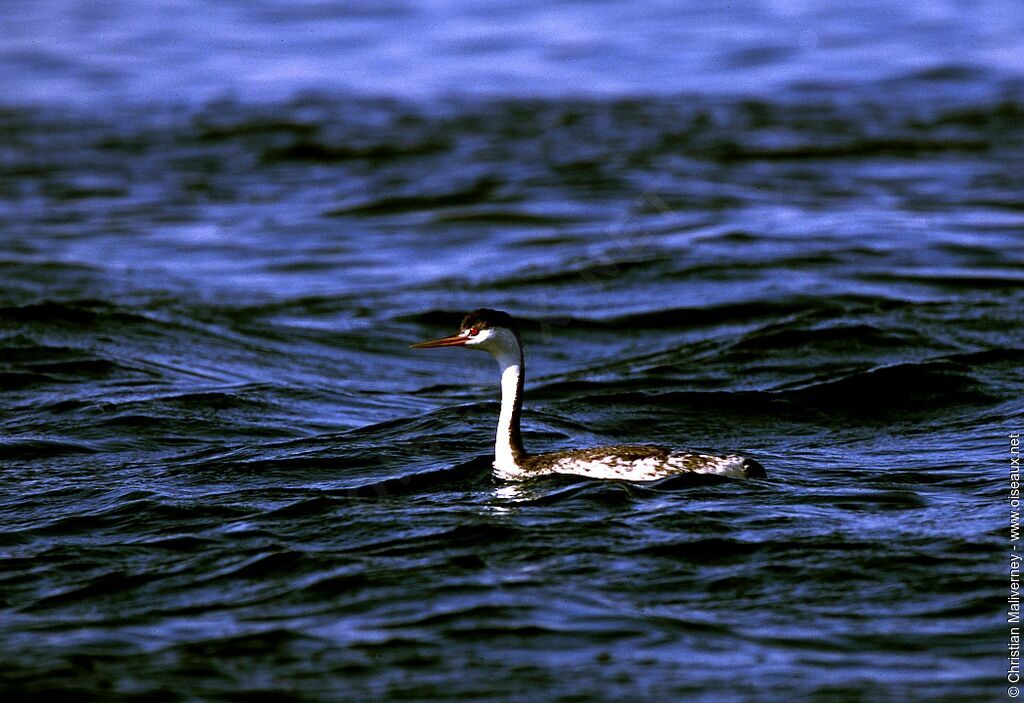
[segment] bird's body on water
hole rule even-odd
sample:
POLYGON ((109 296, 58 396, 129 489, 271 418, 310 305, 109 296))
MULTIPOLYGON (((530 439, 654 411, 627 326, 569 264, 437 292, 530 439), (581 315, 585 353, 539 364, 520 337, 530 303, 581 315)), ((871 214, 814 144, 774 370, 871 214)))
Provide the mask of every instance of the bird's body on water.
POLYGON ((525 371, 525 355, 521 336, 510 315, 504 312, 482 308, 467 315, 463 320, 458 334, 412 345, 413 349, 458 346, 486 351, 494 357, 499 366, 501 377, 501 405, 495 442, 494 473, 499 479, 522 480, 544 475, 557 474, 579 475, 592 478, 637 481, 649 481, 687 473, 720 475, 734 477, 765 477, 765 470, 757 461, 737 455, 711 455, 651 445, 615 445, 532 455, 524 447, 520 429, 525 371))

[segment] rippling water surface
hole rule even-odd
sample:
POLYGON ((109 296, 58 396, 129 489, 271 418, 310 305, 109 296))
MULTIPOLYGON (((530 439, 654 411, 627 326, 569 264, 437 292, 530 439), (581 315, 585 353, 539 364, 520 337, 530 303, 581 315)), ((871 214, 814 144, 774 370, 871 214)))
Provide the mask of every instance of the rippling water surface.
POLYGON ((0 10, 12 32, 0 58, 0 486, 0 690, 8 700, 377 700, 989 701, 1005 696, 1007 434, 1024 425, 1020 372, 1024 356, 1024 84, 1019 78, 1024 16, 1013 3, 937 4, 913 10, 878 1, 829 14, 742 2, 730 12, 653 3, 635 12, 617 4, 492 6, 401 4, 225 3, 215 12, 201 3, 150 3, 139 16, 127 3, 9 3, 0 10), (488 474, 498 382, 490 359, 458 350, 412 351, 407 344, 453 331, 465 311, 487 305, 518 316, 529 348, 525 441, 537 451, 622 441, 748 453, 768 467, 768 480, 670 480, 647 485, 554 478, 510 488, 488 474))

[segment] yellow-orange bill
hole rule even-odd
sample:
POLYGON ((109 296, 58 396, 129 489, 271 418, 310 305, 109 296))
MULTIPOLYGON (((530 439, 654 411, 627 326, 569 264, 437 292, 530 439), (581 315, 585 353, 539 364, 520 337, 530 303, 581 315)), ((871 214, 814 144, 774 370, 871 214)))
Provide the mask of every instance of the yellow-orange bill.
POLYGON ((422 342, 410 345, 410 348, 427 348, 465 345, 469 338, 457 335, 444 338, 422 342))

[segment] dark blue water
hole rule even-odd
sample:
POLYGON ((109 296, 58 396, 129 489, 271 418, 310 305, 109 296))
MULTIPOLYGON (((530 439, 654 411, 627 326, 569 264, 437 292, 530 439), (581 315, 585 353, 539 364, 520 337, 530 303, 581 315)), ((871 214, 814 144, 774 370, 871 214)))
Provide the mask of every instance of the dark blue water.
POLYGON ((13 2, 0 4, 0 641, 0 690, 4 700, 455 701, 989 701, 1006 699, 1007 435, 1024 427, 1024 78, 1024 12, 1016 2, 857 3, 845 9, 770 3, 508 3, 13 2), (412 351, 407 344, 453 331, 466 311, 487 305, 518 317, 529 349, 524 440, 536 451, 620 442, 657 443, 750 455, 768 467, 768 480, 671 480, 647 485, 554 478, 511 489, 488 473, 498 382, 490 359, 458 350, 412 351))

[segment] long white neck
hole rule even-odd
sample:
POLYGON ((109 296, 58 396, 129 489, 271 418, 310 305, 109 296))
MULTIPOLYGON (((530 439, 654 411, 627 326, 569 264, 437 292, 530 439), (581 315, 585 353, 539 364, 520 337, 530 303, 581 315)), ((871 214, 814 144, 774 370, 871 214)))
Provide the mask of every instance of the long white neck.
POLYGON ((495 445, 494 468, 498 474, 514 474, 519 470, 520 462, 527 456, 522 444, 520 429, 520 421, 525 365, 522 351, 517 344, 515 349, 503 349, 494 355, 499 366, 501 377, 501 406, 497 427, 495 445))

